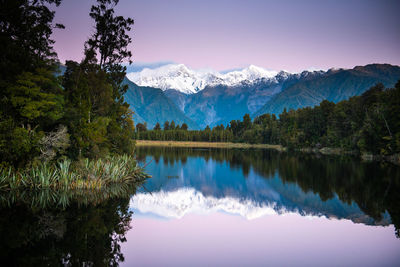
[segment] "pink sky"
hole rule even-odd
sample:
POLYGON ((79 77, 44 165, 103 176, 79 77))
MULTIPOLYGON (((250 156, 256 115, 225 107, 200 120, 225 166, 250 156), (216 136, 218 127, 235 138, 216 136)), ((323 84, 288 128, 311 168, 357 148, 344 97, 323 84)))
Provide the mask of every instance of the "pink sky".
MULTIPOLYGON (((187 0, 148 0, 144 1, 134 0, 121 0, 116 10, 118 14, 134 18, 133 43, 130 47, 134 57, 134 61, 141 62, 171 61, 185 64, 194 68, 211 68, 219 70, 241 67, 252 64, 269 69, 295 71, 311 68, 351 67, 371 63, 381 63, 400 64, 400 17, 397 12, 400 8, 400 1, 392 0, 327 0, 323 1, 311 0, 300 1, 294 0, 251 0, 247 1, 231 0, 205 0, 201 1, 187 0)), ((64 23, 67 29, 55 31, 56 44, 55 48, 62 62, 68 59, 81 60, 84 41, 92 31, 92 23, 88 15, 92 1, 69 0, 62 3, 56 14, 56 22, 64 23)))
POLYGON ((208 216, 190 214, 181 219, 167 220, 160 220, 133 216, 132 223, 132 228, 127 235, 127 242, 122 244, 122 251, 126 260, 121 266, 262 266, 394 266, 400 262, 400 240, 395 238, 394 227, 367 226, 363 224, 355 224, 348 220, 330 220, 323 217, 306 217, 296 214, 266 216, 250 221, 238 216, 216 213, 208 216))

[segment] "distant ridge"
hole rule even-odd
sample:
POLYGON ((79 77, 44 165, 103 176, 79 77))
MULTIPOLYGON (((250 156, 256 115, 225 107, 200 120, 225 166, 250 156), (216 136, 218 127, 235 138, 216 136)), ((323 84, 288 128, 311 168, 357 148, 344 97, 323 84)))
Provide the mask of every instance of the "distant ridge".
POLYGON ((330 70, 324 75, 307 80, 301 80, 275 95, 261 108, 253 114, 253 117, 266 113, 279 114, 286 108, 286 110, 318 105, 323 100, 328 100, 336 103, 342 100, 361 94, 377 83, 383 83, 385 87, 393 87, 400 78, 400 67, 387 64, 370 64, 365 66, 358 66, 352 69, 346 69, 330 70))

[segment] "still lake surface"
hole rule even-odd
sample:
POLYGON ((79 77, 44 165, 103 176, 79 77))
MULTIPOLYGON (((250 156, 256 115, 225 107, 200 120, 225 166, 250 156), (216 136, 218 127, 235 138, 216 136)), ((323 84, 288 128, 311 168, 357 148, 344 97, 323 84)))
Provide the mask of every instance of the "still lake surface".
POLYGON ((110 265, 135 266, 400 266, 400 168, 389 164, 367 163, 352 158, 323 156, 307 154, 283 153, 266 150, 165 148, 137 148, 137 158, 152 177, 132 195, 95 201, 70 200, 66 205, 58 195, 44 198, 35 195, 20 201, 20 194, 2 197, 2 206, 0 222, 0 257, 5 261, 24 266, 65 264, 70 265, 106 266, 110 265), (46 201, 62 203, 56 207, 52 205, 45 205, 46 201))

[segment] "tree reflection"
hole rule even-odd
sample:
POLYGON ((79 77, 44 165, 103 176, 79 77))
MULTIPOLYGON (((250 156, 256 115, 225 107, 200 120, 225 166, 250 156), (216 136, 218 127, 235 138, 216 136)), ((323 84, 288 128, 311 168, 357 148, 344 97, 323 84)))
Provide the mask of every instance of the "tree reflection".
POLYGON ((120 246, 121 242, 127 241, 125 235, 130 228, 131 217, 132 213, 129 209, 130 196, 135 193, 136 187, 132 186, 129 191, 118 191, 119 195, 108 192, 85 192, 75 193, 42 191, 36 192, 3 192, 1 200, 0 234, 1 238, 0 247, 0 260, 3 266, 116 266, 124 259, 120 246), (66 206, 58 202, 61 200, 68 200, 66 206))
POLYGON ((142 147, 137 150, 139 157, 144 159, 147 154, 170 163, 181 162, 183 158, 194 157, 201 157, 206 160, 210 158, 218 162, 225 162, 233 169, 241 169, 246 177, 251 169, 266 179, 272 179, 277 172, 282 182, 296 184, 305 192, 312 192, 319 195, 322 201, 327 201, 337 196, 341 201, 350 205, 355 202, 363 212, 374 219, 376 225, 382 220, 384 212, 388 212, 396 229, 396 236, 400 235, 400 216, 400 167, 386 163, 364 162, 347 157, 331 156, 325 156, 310 154, 285 153, 269 150, 210 149, 176 148, 149 148, 142 147))

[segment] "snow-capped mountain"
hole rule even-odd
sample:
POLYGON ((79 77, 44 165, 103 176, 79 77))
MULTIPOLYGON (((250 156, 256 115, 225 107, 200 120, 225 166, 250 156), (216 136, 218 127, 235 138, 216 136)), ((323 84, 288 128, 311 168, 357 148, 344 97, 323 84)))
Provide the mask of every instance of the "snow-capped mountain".
MULTIPOLYGON (((138 72, 131 72, 127 74, 127 78, 138 85, 159 88, 163 90, 174 89, 186 94, 191 94, 196 93, 208 86, 224 85, 229 86, 234 86, 243 83, 250 84, 260 79, 274 79, 278 75, 278 71, 271 71, 252 65, 241 70, 232 71, 225 73, 221 73, 210 70, 194 70, 190 69, 183 64, 170 64, 152 69, 146 68, 138 72)), ((289 73, 281 72, 279 74, 287 74, 289 73)))
POLYGON ((154 125, 159 122, 174 120, 176 122, 191 124, 191 129, 203 129, 207 126, 226 125, 231 121, 241 119, 244 114, 250 114, 253 118, 266 113, 278 115, 286 108, 286 110, 318 105, 322 100, 337 102, 361 94, 377 83, 382 83, 389 88, 393 87, 400 77, 400 67, 386 64, 372 64, 364 66, 358 66, 352 69, 307 70, 296 73, 270 71, 256 66, 250 66, 244 69, 225 72, 217 72, 209 70, 192 70, 181 64, 166 64, 157 66, 148 65, 131 72, 127 75, 132 82, 128 81, 130 86, 126 98, 137 116, 135 121, 145 121, 150 125, 154 125))

